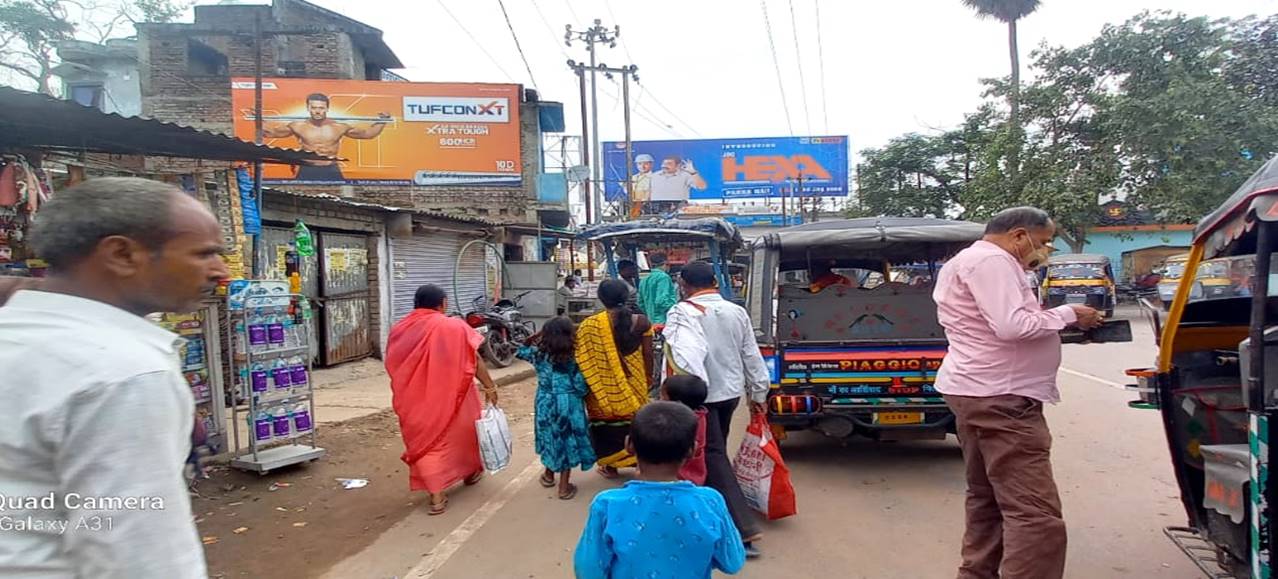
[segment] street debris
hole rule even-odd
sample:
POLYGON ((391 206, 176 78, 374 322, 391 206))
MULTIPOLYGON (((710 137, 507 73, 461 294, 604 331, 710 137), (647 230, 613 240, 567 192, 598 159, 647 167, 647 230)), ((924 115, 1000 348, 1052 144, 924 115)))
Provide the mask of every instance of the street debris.
POLYGON ((202 544, 207 545, 215 544, 219 542, 219 538, 215 536, 202 536, 202 544))
POLYGON ((296 522, 291 526, 300 528, 304 527, 308 524, 305 522, 296 522))
POLYGON ((350 490, 362 488, 368 485, 369 481, 364 479, 337 478, 336 480, 341 483, 344 490, 350 490))
POLYGON ((235 534, 243 534, 243 533, 248 531, 250 529, 247 527, 239 527, 233 530, 234 535, 235 534))
POLYGON ((291 483, 285 482, 272 482, 267 490, 270 492, 274 492, 282 488, 287 488, 292 486, 291 483))

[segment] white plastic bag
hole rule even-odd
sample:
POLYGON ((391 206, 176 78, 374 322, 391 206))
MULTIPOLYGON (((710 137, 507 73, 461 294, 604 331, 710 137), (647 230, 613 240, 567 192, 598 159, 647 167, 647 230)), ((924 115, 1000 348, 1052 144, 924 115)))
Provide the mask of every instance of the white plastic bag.
POLYGON ((482 463, 485 469, 491 473, 498 472, 509 465, 511 458, 513 442, 510 432, 506 415, 501 409, 490 404, 485 406, 480 419, 476 421, 476 427, 482 463))

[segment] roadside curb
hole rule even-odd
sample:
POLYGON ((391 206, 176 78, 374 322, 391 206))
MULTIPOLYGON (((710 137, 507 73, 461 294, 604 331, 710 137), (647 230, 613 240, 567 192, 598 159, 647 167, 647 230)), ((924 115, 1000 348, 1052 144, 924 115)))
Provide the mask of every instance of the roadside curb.
POLYGON ((503 387, 532 378, 536 376, 536 370, 531 366, 526 366, 517 371, 494 378, 494 383, 499 387, 503 387))

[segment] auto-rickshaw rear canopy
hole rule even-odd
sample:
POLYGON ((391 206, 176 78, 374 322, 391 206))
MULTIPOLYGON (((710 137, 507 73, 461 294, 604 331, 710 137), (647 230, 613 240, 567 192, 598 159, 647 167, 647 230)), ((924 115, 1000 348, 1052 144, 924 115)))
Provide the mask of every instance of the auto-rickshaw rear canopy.
POLYGON ((1278 222, 1278 155, 1270 160, 1241 186, 1215 211, 1200 221, 1194 232, 1194 245, 1203 244, 1203 260, 1221 256, 1253 252, 1254 236, 1247 235, 1254 229, 1256 221, 1278 222), (1241 241, 1244 247, 1233 247, 1241 241))
POLYGON ((930 218, 890 217, 865 218, 821 221, 787 228, 760 237, 752 244, 755 249, 779 249, 783 261, 801 256, 840 258, 850 251, 872 253, 878 259, 892 263, 915 262, 945 259, 984 236, 984 225, 972 222, 930 218))
POLYGON ((598 224, 582 229, 575 238, 580 240, 605 242, 609 241, 643 245, 641 244, 668 242, 681 237, 716 239, 724 250, 733 250, 744 245, 744 241, 736 227, 724 220, 717 218, 701 218, 692 220, 670 219, 656 219, 598 224))
POLYGON ((1050 256, 1048 265, 1069 264, 1087 264, 1110 265, 1110 259, 1108 256, 1097 254, 1062 254, 1050 256))

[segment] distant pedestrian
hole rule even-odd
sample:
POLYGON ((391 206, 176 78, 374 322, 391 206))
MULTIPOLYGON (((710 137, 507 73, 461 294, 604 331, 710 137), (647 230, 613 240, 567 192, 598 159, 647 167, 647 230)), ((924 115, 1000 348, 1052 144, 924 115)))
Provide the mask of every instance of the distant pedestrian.
POLYGON ((693 450, 698 420, 691 410, 677 403, 658 401, 644 407, 636 416, 627 445, 639 459, 639 476, 622 488, 604 491, 595 497, 584 529, 574 555, 575 576, 579 579, 620 579, 662 577, 710 579, 713 569, 733 575, 743 567, 745 558, 740 537, 731 521, 722 497, 716 491, 679 480, 678 471, 693 450))
POLYGON ((647 256, 648 262, 651 267, 651 272, 638 284, 638 305, 642 312, 651 320, 654 325, 664 325, 666 321, 668 310, 678 302, 678 292, 676 284, 668 272, 669 268, 667 254, 660 252, 655 252, 647 256))
POLYGON ((634 313, 640 314, 644 313, 639 308, 638 303, 639 269, 636 262, 627 259, 618 261, 616 266, 620 280, 626 284, 628 291, 626 302, 626 306, 634 313))
POLYGON ((385 356, 385 366, 391 380, 393 408, 399 419, 405 450, 401 458, 409 468, 410 490, 430 493, 429 515, 445 513, 448 501, 445 491, 460 482, 468 486, 478 483, 484 474, 475 423, 481 416, 482 406, 476 380, 482 388, 483 398, 490 404, 498 403, 497 388, 477 352, 484 338, 463 320, 446 315, 448 300, 445 291, 434 284, 418 287, 414 300, 414 310, 391 329, 385 356))
POLYGON ((535 449, 545 469, 540 479, 542 486, 548 488, 555 486, 555 475, 559 475, 559 499, 570 500, 577 494, 577 487, 570 482, 571 471, 575 466, 588 471, 595 463, 584 400, 589 388, 575 361, 575 328, 570 319, 560 316, 547 321, 540 332, 529 338, 528 344, 519 350, 518 357, 534 365, 539 380, 535 398, 535 449))
POLYGON ((203 549, 194 524, 183 468, 191 446, 194 406, 192 391, 178 368, 177 348, 180 338, 142 317, 153 312, 191 312, 228 273, 221 259, 222 231, 215 217, 199 202, 172 185, 136 178, 91 179, 59 192, 40 212, 31 236, 35 253, 50 264, 49 275, 37 289, 18 290, 0 311, 0 460, 0 496, 35 500, 47 498, 49 503, 8 504, 4 515, 32 525, 0 532, 0 577, 87 577, 113 579, 204 578, 206 573, 203 549), (110 502, 140 500, 135 509, 115 510, 110 502))
POLYGON ((1095 309, 1075 303, 1043 311, 1026 274, 1047 262, 1057 227, 1045 211, 1021 206, 1001 212, 988 221, 984 238, 950 259, 940 271, 933 296, 950 346, 934 385, 957 417, 957 432, 967 469, 966 528, 958 579, 1059 579, 1065 574, 1066 528, 1050 461, 1051 436, 1043 414, 1043 403, 1060 401, 1055 379, 1061 360, 1060 330, 1072 324, 1087 330, 1101 324, 1101 316, 1095 309))

